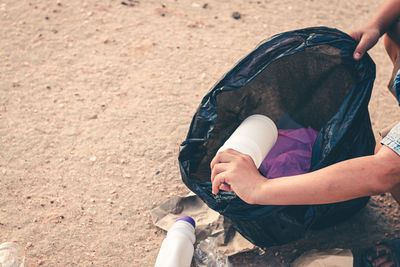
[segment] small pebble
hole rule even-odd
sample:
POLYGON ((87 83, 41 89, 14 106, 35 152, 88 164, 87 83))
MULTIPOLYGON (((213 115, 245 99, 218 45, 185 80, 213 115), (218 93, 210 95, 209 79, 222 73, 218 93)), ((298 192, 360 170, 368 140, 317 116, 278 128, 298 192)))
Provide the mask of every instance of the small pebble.
POLYGON ((95 162, 97 158, 95 157, 97 156, 92 156, 91 158, 90 156, 90 161, 94 162, 94 160, 95 162))
POLYGON ((155 173, 156 175, 160 174, 160 171, 158 169, 155 173))
POLYGON ((97 119, 99 117, 97 116, 99 115, 96 114, 92 115, 86 118, 89 120, 97 119))
POLYGON ((241 18, 241 14, 238 12, 236 11, 232 13, 232 17, 237 20, 239 20, 241 18))
POLYGON ((130 3, 125 2, 121 2, 121 4, 127 6, 134 7, 135 5, 134 1, 130 0, 128 0, 129 2, 130 3))
POLYGON ((202 8, 204 9, 208 8, 208 3, 204 3, 206 4, 203 4, 202 8))

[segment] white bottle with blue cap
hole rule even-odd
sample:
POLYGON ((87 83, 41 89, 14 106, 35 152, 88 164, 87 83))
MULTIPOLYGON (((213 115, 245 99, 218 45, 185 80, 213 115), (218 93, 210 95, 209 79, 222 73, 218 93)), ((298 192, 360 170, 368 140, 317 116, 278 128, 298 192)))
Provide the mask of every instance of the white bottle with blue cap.
POLYGON ((155 267, 190 267, 193 255, 194 249, 193 245, 195 241, 195 222, 192 217, 186 216, 180 216, 176 221, 167 233, 167 237, 163 241, 159 253, 156 260, 155 267))

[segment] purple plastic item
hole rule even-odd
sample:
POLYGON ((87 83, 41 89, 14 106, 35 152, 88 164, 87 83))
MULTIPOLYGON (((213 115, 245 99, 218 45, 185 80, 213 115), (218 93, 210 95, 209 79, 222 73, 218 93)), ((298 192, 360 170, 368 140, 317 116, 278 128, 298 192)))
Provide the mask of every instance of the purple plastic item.
POLYGON ((176 223, 178 221, 185 221, 189 223, 195 228, 195 222, 193 218, 189 216, 183 215, 185 216, 181 216, 176 219, 176 223))
POLYGON ((298 129, 282 129, 278 130, 278 137, 274 146, 260 165, 259 170, 264 176, 271 179, 279 177, 296 175, 306 173, 309 171, 311 162, 312 149, 318 134, 318 132, 311 128, 302 128, 298 129))

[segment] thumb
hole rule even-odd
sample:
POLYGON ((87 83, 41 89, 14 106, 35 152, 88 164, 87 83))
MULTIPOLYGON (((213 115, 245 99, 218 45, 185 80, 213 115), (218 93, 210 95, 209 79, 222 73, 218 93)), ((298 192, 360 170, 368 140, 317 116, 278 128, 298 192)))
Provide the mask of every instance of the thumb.
POLYGON ((360 41, 356 48, 355 49, 353 56, 355 60, 358 60, 362 58, 366 52, 368 50, 375 45, 378 41, 380 37, 380 31, 378 30, 372 30, 370 31, 365 33, 361 35, 360 41))
POLYGON ((369 46, 368 39, 364 37, 362 37, 359 43, 355 49, 353 56, 355 60, 360 60, 364 55, 367 50, 368 50, 369 46))

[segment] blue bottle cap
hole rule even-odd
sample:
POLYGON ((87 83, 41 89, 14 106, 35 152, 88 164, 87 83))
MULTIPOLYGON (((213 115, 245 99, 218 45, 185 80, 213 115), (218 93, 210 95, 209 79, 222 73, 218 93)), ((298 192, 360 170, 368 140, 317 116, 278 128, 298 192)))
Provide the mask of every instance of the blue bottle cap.
POLYGON ((184 215, 186 216, 181 216, 176 219, 176 223, 178 221, 185 221, 189 223, 195 228, 195 223, 194 219, 189 216, 188 216, 184 215))

